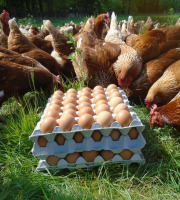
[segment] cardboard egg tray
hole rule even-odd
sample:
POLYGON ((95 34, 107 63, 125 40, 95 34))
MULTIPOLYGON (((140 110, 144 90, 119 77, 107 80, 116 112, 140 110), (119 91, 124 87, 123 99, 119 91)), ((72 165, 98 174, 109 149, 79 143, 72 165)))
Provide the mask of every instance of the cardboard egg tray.
POLYGON ((34 145, 32 151, 33 155, 41 159, 45 159, 48 155, 57 155, 61 158, 64 158, 67 154, 77 152, 95 150, 99 151, 104 149, 105 150, 114 150, 121 151, 124 149, 130 149, 134 151, 139 151, 144 147, 146 143, 142 133, 140 133, 137 138, 138 139, 131 139, 127 134, 126 136, 122 135, 120 136, 119 140, 115 141, 114 142, 110 136, 104 137, 99 141, 94 141, 93 138, 89 137, 90 138, 84 138, 82 142, 80 143, 75 142, 72 138, 72 140, 66 140, 64 144, 65 145, 58 145, 55 141, 47 143, 46 147, 40 147, 36 142, 34 145))
MULTIPOLYGON (((40 127, 50 103, 51 98, 49 98, 46 107, 42 116, 40 120, 37 124, 32 134, 29 138, 34 144, 32 151, 33 155, 41 159, 37 168, 37 170, 53 169, 74 168, 85 168, 100 165, 106 161, 99 155, 95 158, 94 162, 86 162, 84 158, 81 156, 77 159, 76 163, 68 163, 65 159, 66 155, 71 153, 95 150, 97 151, 106 150, 111 150, 116 154, 112 160, 107 162, 108 164, 119 163, 130 163, 134 162, 139 163, 144 163, 145 160, 140 150, 145 146, 145 140, 142 133, 145 127, 141 122, 137 115, 133 110, 129 103, 128 99, 125 94, 124 91, 118 88, 119 92, 122 94, 124 103, 128 106, 131 115, 133 119, 131 123, 128 127, 123 127, 115 120, 116 114, 113 113, 113 109, 114 108, 110 107, 114 121, 110 127, 103 128, 101 125, 95 122, 90 129, 82 129, 77 123, 73 126, 71 131, 64 132, 59 126, 56 126, 51 133, 47 133, 45 134, 41 131, 40 127), (117 153, 121 152, 123 149, 127 149, 131 150, 134 154, 130 160, 123 160, 117 153), (46 162, 46 158, 50 155, 54 155, 59 157, 60 159, 57 166, 51 166, 46 162), (118 129, 121 134, 119 140, 115 141, 111 138, 110 134, 113 129, 118 129), (131 128, 136 128, 139 133, 138 138, 131 140, 128 134, 131 128), (102 133, 102 137, 100 141, 93 141, 92 135, 94 130, 98 130, 102 133), (80 143, 75 142, 73 138, 76 132, 80 132, 84 137, 83 141, 80 143), (57 134, 61 134, 65 137, 65 141, 63 145, 58 145, 55 140, 57 134), (40 147, 37 143, 39 136, 43 136, 47 141, 46 147, 40 147)), ((91 106, 95 114, 95 105, 93 102, 93 98, 91 98, 91 106)), ((109 99, 105 88, 106 97, 109 104, 109 99)), ((94 119, 96 120, 98 116, 94 115, 94 119)), ((64 102, 66 94, 65 92, 63 99, 64 102)), ((79 117, 74 118, 78 121, 79 117)), ((59 113, 60 117, 63 113, 59 113)), ((79 98, 79 91, 77 96, 79 98)), ((78 117, 78 111, 76 112, 78 117)), ((63 106, 61 108, 63 111, 63 106)), ((56 120, 59 122, 59 119, 56 120)))
MULTIPOLYGON (((37 170, 40 171, 55 169, 63 169, 67 168, 71 170, 71 169, 84 168, 91 168, 102 165, 103 163, 108 164, 115 164, 119 163, 128 164, 135 163, 144 164, 145 162, 144 156, 143 155, 141 151, 137 152, 134 152, 134 155, 128 160, 123 160, 120 155, 116 154, 112 159, 111 161, 105 161, 102 156, 98 155, 93 162, 86 162, 86 160, 81 156, 77 159, 75 163, 69 163, 64 159, 60 159, 57 165, 56 166, 52 166, 47 163, 46 160, 40 160, 38 164, 37 170)), ((117 153, 116 151, 115 153, 117 153)))

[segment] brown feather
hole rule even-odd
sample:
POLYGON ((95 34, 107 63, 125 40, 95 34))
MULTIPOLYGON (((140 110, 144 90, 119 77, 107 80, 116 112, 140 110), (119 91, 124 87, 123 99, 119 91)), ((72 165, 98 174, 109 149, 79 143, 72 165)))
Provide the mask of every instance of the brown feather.
POLYGON ((140 76, 135 80, 132 83, 129 87, 127 93, 128 97, 132 99, 132 98, 136 98, 140 96, 140 97, 144 99, 146 96, 149 89, 152 85, 154 83, 159 79, 167 68, 168 67, 175 62, 180 59, 180 49, 170 49, 164 56, 160 56, 162 57, 150 61, 144 64, 143 69, 140 76))

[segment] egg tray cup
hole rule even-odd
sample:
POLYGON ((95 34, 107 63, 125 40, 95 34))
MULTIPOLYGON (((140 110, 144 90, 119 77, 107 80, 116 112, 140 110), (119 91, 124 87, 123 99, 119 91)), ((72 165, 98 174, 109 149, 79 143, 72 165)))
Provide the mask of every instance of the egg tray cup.
POLYGON ((118 151, 124 149, 133 149, 134 151, 138 151, 142 149, 145 146, 146 142, 141 132, 136 139, 130 139, 129 135, 121 135, 119 139, 115 141, 116 140, 112 140, 111 136, 103 136, 100 141, 94 141, 92 137, 86 138, 85 137, 81 143, 79 143, 75 142, 72 138, 72 140, 65 140, 65 143, 62 145, 58 145, 55 141, 47 143, 46 147, 40 147, 36 142, 33 146, 32 151, 33 155, 41 159, 46 159, 48 154, 49 155, 54 155, 58 154, 58 157, 63 158, 68 154, 76 152, 80 152, 87 151, 95 150, 99 151, 103 149, 106 150, 116 150, 118 151))
POLYGON ((84 158, 81 156, 77 159, 75 163, 69 163, 64 159, 60 159, 57 165, 56 166, 52 166, 47 163, 46 160, 40 160, 36 169, 38 171, 52 170, 57 169, 67 169, 72 170, 80 168, 91 168, 105 164, 109 165, 112 164, 116 164, 120 163, 125 164, 137 163, 141 164, 145 164, 145 159, 141 151, 134 153, 134 155, 128 160, 123 160, 120 155, 115 155, 111 161, 105 161, 102 156, 98 155, 93 162, 86 162, 84 158))

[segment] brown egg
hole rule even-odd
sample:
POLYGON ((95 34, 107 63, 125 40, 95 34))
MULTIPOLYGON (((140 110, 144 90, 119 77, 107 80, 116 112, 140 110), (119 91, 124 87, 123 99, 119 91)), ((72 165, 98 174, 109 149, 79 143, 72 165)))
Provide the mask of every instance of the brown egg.
POLYGON ((109 150, 102 150, 100 154, 101 154, 102 158, 106 161, 112 160, 115 154, 111 151, 109 150))
POLYGON ((79 97, 86 96, 91 99, 92 97, 91 93, 87 91, 82 91, 79 96, 79 97))
POLYGON ((107 100, 99 100, 95 105, 96 108, 99 104, 104 104, 108 105, 108 104, 107 100))
POLYGON ((62 106, 62 101, 58 99, 52 99, 50 103, 50 105, 55 104, 60 105, 58 106, 62 106))
POLYGON ((119 104, 122 103, 124 103, 123 99, 120 97, 113 97, 110 101, 110 106, 114 108, 119 104))
POLYGON ((94 132, 93 130, 92 136, 90 137, 92 137, 94 141, 100 141, 101 140, 103 136, 101 132, 99 130, 95 130, 94 132))
POLYGON ((119 92, 118 89, 113 89, 108 92, 108 96, 110 97, 112 93, 117 92, 119 92))
POLYGON ((126 110, 129 111, 129 110, 128 106, 124 103, 121 103, 117 105, 114 109, 114 113, 116 114, 122 110, 126 110))
POLYGON ((134 127, 130 129, 129 133, 128 133, 130 138, 132 139, 136 139, 138 137, 139 133, 135 127, 134 127))
POLYGON ((52 117, 48 117, 44 119, 41 124, 41 131, 44 133, 51 133, 57 124, 56 119, 52 117))
POLYGON ((98 104, 100 105, 96 106, 95 111, 96 111, 96 115, 97 115, 101 112, 104 111, 108 111, 110 114, 111 112, 109 105, 105 104, 98 104))
POLYGON ((84 139, 84 137, 82 133, 80 132, 76 132, 73 137, 74 141, 77 143, 82 143, 82 142, 84 139))
POLYGON ((128 160, 133 156, 133 152, 128 149, 124 149, 119 155, 121 156, 123 160, 128 160))
POLYGON ((131 112, 129 112, 126 110, 121 110, 121 111, 117 113, 116 117, 116 121, 118 121, 120 123, 122 127, 126 127, 129 126, 132 121, 132 117, 130 113, 131 112))
POLYGON ((113 141, 115 141, 119 140, 119 139, 121 135, 120 131, 117 129, 113 129, 110 134, 111 137, 113 141))
POLYGON ((94 122, 94 119, 92 115, 89 114, 85 114, 80 117, 79 118, 78 123, 80 127, 81 125, 82 129, 90 129, 94 122))
POLYGON ((86 96, 81 96, 79 99, 78 103, 79 105, 83 102, 87 102, 91 104, 92 103, 90 98, 86 96))
POLYGON ((97 117, 97 123, 99 123, 103 128, 108 127, 110 127, 113 122, 113 119, 112 114, 111 114, 107 111, 103 111, 99 113, 97 117))
POLYGON ((68 97, 72 97, 76 99, 77 101, 77 94, 75 93, 69 93, 67 94, 66 95, 66 99, 68 97))
POLYGON ((107 102, 107 99, 105 95, 103 94, 98 94, 94 97, 94 101, 93 99, 94 103, 96 103, 100 100, 106 100, 107 102))
POLYGON ((53 95, 57 95, 64 96, 64 93, 62 91, 58 90, 56 90, 53 94, 53 95))
POLYGON ((103 90, 104 92, 104 88, 103 87, 98 85, 99 86, 95 86, 93 90, 93 92, 96 90, 103 90))
POLYGON ((80 117, 85 114, 89 114, 93 116, 94 114, 93 109, 90 107, 86 107, 82 108, 79 112, 79 117, 80 117))
POLYGON ((79 111, 85 107, 89 107, 92 108, 90 103, 86 102, 82 102, 79 106, 78 104, 78 109, 79 111))
POLYGON ((61 134, 57 134, 55 138, 55 142, 59 145, 64 145, 66 138, 61 134))
POLYGON ((72 128, 75 124, 75 120, 73 115, 69 114, 64 114, 60 117, 59 124, 60 128, 65 132, 67 131, 71 131, 72 128))
POLYGON ((75 118, 77 116, 76 111, 73 109, 69 109, 71 108, 67 109, 64 111, 63 110, 63 114, 70 114, 74 116, 75 118))
POLYGON ((60 158, 54 155, 50 155, 52 156, 48 156, 46 160, 47 163, 52 166, 56 166, 58 163, 60 159, 60 158))
POLYGON ((110 101, 113 97, 119 97, 123 98, 123 97, 121 93, 117 91, 113 91, 115 92, 111 93, 110 97, 110 101))
POLYGON ((105 91, 103 90, 95 90, 93 93, 93 97, 94 97, 98 94, 104 94, 105 96, 105 91))
POLYGON ((81 89, 81 93, 82 92, 86 91, 90 93, 92 92, 91 88, 87 87, 85 87, 81 89))
POLYGON ((65 105, 63 109, 63 112, 68 109, 72 109, 76 111, 77 109, 76 105, 71 103, 70 103, 66 105, 65 105))
POLYGON ((72 89, 68 89, 68 92, 67 90, 66 94, 71 93, 77 94, 77 91, 75 89, 71 88, 72 89))
POLYGON ((50 104, 48 108, 48 112, 50 110, 55 110, 59 112, 61 112, 61 107, 59 105, 55 104, 50 104))
POLYGON ((57 99, 62 102, 63 100, 63 96, 57 94, 55 95, 54 95, 51 97, 51 101, 57 99))
POLYGON ((37 142, 37 144, 41 147, 46 147, 48 141, 47 140, 47 139, 42 136, 39 136, 37 142))
POLYGON ((107 89, 107 93, 108 92, 113 89, 118 89, 116 85, 115 84, 111 84, 107 87, 106 91, 107 89))
POLYGON ((65 106, 66 105, 70 103, 77 105, 76 99, 72 97, 67 97, 65 100, 63 105, 65 106))
POLYGON ((68 163, 75 163, 79 156, 80 156, 80 152, 73 152, 75 153, 67 154, 67 156, 65 158, 68 163))
POLYGON ((91 151, 86 151, 82 152, 82 156, 86 161, 87 162, 93 162, 98 155, 98 151, 93 150, 91 151))
POLYGON ((49 111, 48 109, 45 115, 45 118, 50 117, 54 117, 52 118, 59 119, 60 117, 59 112, 58 111, 53 109, 49 109, 49 111))

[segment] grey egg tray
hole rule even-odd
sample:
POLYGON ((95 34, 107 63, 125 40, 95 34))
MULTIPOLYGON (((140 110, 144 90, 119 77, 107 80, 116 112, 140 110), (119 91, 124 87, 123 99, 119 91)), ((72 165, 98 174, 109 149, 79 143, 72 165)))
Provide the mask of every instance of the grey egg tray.
POLYGON ((97 156, 93 162, 86 162, 84 158, 81 156, 77 159, 75 163, 69 163, 64 159, 60 159, 57 165, 55 166, 51 166, 45 161, 47 160, 40 160, 38 164, 37 171, 41 171, 57 169, 70 169, 86 168, 90 168, 94 167, 99 166, 105 163, 106 164, 113 164, 122 163, 127 164, 136 163, 143 164, 145 163, 145 159, 141 151, 137 152, 132 156, 130 160, 123 160, 120 155, 115 155, 112 160, 113 161, 106 161, 99 155, 97 156))
POLYGON ((129 126, 127 127, 122 127, 117 121, 113 122, 111 126, 105 128, 101 127, 101 125, 96 122, 92 125, 91 129, 83 129, 77 124, 74 125, 71 131, 64 132, 59 126, 56 126, 52 132, 53 133, 49 133, 45 134, 41 131, 40 127, 42 120, 42 119, 38 122, 31 136, 29 137, 32 142, 37 142, 39 136, 43 136, 50 142, 54 141, 56 134, 61 133, 67 140, 71 140, 76 132, 81 132, 85 138, 90 138, 94 130, 99 130, 102 134, 104 136, 109 136, 112 130, 114 129, 118 129, 121 133, 123 135, 127 135, 129 132, 131 128, 135 127, 138 131, 138 132, 142 132, 144 130, 145 126, 143 125, 135 112, 130 112, 131 116, 132 116, 133 120, 129 126))
POLYGON ((70 153, 87 151, 94 150, 100 151, 101 150, 115 150, 120 151, 123 149, 129 149, 135 151, 139 151, 145 146, 146 142, 142 134, 141 132, 136 139, 130 139, 129 135, 123 136, 125 135, 120 136, 119 140, 115 141, 112 140, 111 136, 103 137, 102 137, 101 141, 94 141, 93 138, 84 138, 84 140, 80 143, 78 143, 73 140, 66 140, 64 144, 65 145, 58 145, 55 141, 47 143, 46 147, 41 147, 36 143, 35 142, 32 151, 33 155, 41 159, 43 159, 47 158, 47 155, 58 155, 58 157, 63 158, 68 154, 70 153))
MULTIPOLYGON (((145 127, 141 122, 137 115, 133 110, 129 103, 128 99, 124 91, 118 88, 120 93, 122 94, 124 103, 128 106, 131 115, 133 119, 132 123, 127 127, 123 127, 115 120, 110 127, 103 128, 101 125, 95 122, 90 129, 83 129, 77 124, 74 125, 71 131, 64 132, 59 126, 56 126, 52 132, 44 134, 41 130, 40 127, 50 103, 51 98, 48 99, 48 102, 39 122, 37 124, 32 134, 29 138, 34 144, 32 151, 33 155, 41 159, 40 160, 37 169, 38 171, 42 171, 48 169, 62 169, 66 168, 70 169, 81 168, 89 168, 100 165, 103 163, 109 164, 120 163, 127 163, 125 164, 134 163, 145 163, 145 160, 140 150, 145 146, 146 142, 142 134, 145 127), (103 158, 99 154, 93 162, 86 162, 84 158, 81 156, 77 159, 76 163, 68 163, 65 159, 66 155, 71 153, 78 152, 89 151, 94 150, 99 151, 104 150, 110 150, 116 154, 112 160, 112 161, 105 162, 103 158), (123 149, 130 149, 134 154, 130 160, 123 160, 119 154, 123 149), (46 162, 46 158, 50 155, 55 155, 60 158, 57 166, 51 166, 46 162), (120 137, 118 141, 113 141, 110 134, 113 129, 118 129, 122 135, 120 137), (131 128, 135 127, 140 134, 138 135, 137 139, 131 140, 128 134, 131 128), (97 142, 93 141, 92 135, 94 130, 98 130, 102 133, 102 137, 101 141, 97 142), (78 143, 74 141, 73 137, 76 132, 80 132, 84 135, 84 139, 82 143, 78 143), (54 141, 57 134, 61 134, 65 137, 65 141, 64 145, 59 145, 54 141), (43 136, 47 141, 46 147, 40 147, 37 142, 39 136, 43 136)), ((91 97, 91 106, 95 114, 95 105, 91 97)), ((114 121, 116 116, 113 112, 113 108, 110 107, 114 121)), ((104 88, 109 105, 109 99, 108 94, 104 88)), ((66 92, 62 102, 63 103, 66 97, 66 92)), ((94 119, 96 120, 97 116, 93 115, 94 119)), ((79 117, 75 117, 76 121, 78 121, 79 117)), ((78 90, 78 98, 80 92, 78 90)), ((63 110, 63 105, 60 109, 63 110)), ((63 113, 59 113, 60 116, 63 113)), ((78 109, 78 104, 77 106, 77 111, 78 109)), ((76 114, 78 115, 78 110, 76 114)), ((57 122, 60 120, 58 118, 57 122)))

